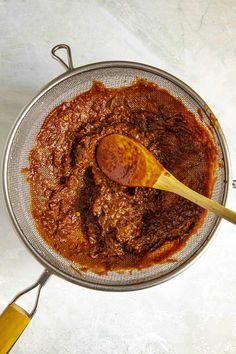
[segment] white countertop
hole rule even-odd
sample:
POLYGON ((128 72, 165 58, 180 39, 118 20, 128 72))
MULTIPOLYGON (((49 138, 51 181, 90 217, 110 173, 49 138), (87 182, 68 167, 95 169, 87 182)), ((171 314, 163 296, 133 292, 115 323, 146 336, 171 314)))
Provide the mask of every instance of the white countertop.
MULTIPOLYGON (((98 61, 119 59, 141 62, 162 68, 183 80, 202 96, 218 118, 226 136, 232 161, 233 175, 236 179, 236 4, 235 0, 172 0, 168 1, 160 0, 108 0, 60 1, 0 0, 0 21, 1 25, 0 50, 0 144, 1 153, 11 126, 20 110, 37 92, 45 84, 64 70, 50 58, 50 50, 56 43, 70 44, 75 66, 98 61)), ((209 354, 236 353, 236 227, 225 221, 212 244, 199 260, 186 271, 174 279, 163 284, 143 291, 128 293, 111 293, 92 291, 69 283, 53 276, 43 289, 37 314, 12 350, 16 354, 63 354, 67 353, 90 354, 151 354, 155 353, 188 354, 209 354)), ((3 208, 3 200, 1 196, 0 205, 0 312, 17 292, 34 282, 43 269, 26 249, 16 235, 3 208)), ((227 206, 236 209, 236 190, 233 190, 227 206)))

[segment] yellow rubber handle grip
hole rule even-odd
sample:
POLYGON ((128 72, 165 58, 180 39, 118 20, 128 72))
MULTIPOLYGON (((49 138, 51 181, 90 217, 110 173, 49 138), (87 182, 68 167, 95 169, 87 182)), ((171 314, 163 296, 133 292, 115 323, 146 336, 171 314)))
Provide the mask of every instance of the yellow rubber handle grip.
POLYGON ((14 303, 7 306, 7 307, 0 316, 0 354, 6 354, 12 347, 21 334, 29 323, 31 319, 30 315, 24 310, 19 306, 14 303))

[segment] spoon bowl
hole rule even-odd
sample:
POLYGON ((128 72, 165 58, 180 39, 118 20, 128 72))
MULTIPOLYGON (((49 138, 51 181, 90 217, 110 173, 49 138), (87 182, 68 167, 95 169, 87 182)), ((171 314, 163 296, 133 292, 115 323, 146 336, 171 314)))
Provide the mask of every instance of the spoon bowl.
POLYGON ((112 134, 102 138, 98 146, 96 153, 97 162, 104 173, 111 179, 125 186, 140 187, 146 186, 147 187, 152 187, 164 169, 164 168, 147 149, 136 141, 123 135, 117 134, 112 134))

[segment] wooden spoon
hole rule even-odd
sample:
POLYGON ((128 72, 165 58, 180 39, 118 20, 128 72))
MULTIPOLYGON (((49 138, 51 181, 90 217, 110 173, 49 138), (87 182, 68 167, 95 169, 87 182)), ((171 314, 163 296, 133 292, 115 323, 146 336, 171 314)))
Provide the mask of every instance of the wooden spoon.
POLYGON ((126 136, 118 134, 110 134, 101 139, 97 147, 96 154, 97 163, 103 172, 111 179, 125 186, 140 187, 148 187, 173 192, 183 197, 204 208, 209 210, 235 224, 236 224, 236 213, 224 207, 218 203, 194 191, 179 181, 168 171, 161 164, 145 147, 136 141, 126 136))

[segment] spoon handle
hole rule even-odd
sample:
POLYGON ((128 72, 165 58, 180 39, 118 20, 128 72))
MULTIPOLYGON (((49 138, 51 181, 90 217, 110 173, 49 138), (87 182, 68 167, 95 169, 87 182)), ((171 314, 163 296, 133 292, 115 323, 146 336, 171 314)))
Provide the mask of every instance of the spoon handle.
POLYGON ((154 183, 153 188, 155 188, 173 192, 185 198, 202 207, 231 222, 236 224, 236 212, 233 211, 206 197, 194 191, 182 183, 167 171, 164 171, 159 177, 155 184, 154 183))

